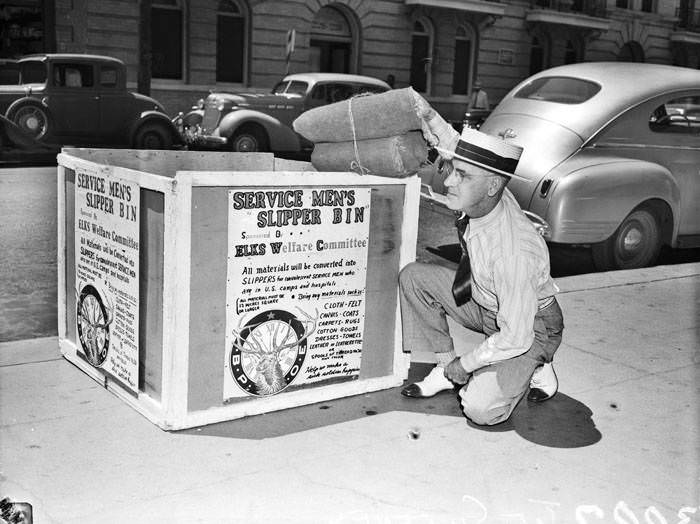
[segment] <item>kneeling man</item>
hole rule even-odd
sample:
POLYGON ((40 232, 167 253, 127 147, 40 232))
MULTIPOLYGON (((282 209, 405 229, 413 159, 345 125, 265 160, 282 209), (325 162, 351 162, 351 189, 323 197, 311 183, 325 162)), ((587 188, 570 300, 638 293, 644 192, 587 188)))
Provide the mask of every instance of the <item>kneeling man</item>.
POLYGON ((438 160, 447 173, 447 206, 460 214, 457 223, 463 256, 457 271, 433 264, 413 263, 405 267, 400 275, 402 321, 405 350, 432 350, 438 365, 421 381, 407 386, 402 392, 405 396, 423 398, 462 385, 459 393, 464 414, 476 424, 491 425, 506 421, 529 387, 528 401, 544 401, 554 395, 557 389, 557 381, 551 362, 561 342, 563 327, 562 313, 555 296, 558 289, 550 275, 549 255, 546 244, 506 186, 514 173, 523 149, 499 138, 468 128, 459 136, 451 129, 439 129, 445 122, 421 99, 428 126, 440 142, 436 148, 442 157, 438 160), (457 357, 448 327, 446 315, 467 328, 485 335, 484 342, 457 357))

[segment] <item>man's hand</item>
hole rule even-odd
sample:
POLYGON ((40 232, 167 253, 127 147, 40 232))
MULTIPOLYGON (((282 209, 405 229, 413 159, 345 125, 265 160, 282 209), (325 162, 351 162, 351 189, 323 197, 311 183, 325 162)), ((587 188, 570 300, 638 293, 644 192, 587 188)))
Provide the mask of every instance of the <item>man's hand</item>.
POLYGON ((434 147, 439 146, 445 149, 454 149, 460 134, 436 112, 422 96, 414 91, 414 108, 418 117, 421 121, 421 129, 424 137, 429 146, 434 147))
POLYGON ((445 377, 457 384, 462 385, 467 383, 471 374, 465 370, 461 364, 460 358, 458 357, 450 362, 445 368, 444 373, 445 377))
POLYGON ((431 119, 435 114, 436 112, 421 95, 414 91, 413 92, 415 105, 415 109, 417 116, 421 119, 426 121, 431 119))

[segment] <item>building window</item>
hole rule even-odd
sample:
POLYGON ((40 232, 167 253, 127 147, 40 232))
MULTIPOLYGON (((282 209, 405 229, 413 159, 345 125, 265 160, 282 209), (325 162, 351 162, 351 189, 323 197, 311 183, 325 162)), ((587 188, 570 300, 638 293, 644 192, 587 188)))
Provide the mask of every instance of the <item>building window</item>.
POLYGON ((616 7, 622 9, 627 9, 631 8, 631 4, 630 0, 616 0, 616 7))
POLYGON ((432 61, 432 33, 430 24, 425 18, 414 22, 412 37, 412 52, 411 61, 410 84, 417 92, 428 93, 430 84, 432 61))
POLYGON ((166 79, 182 79, 183 75, 183 20, 182 9, 177 0, 160 0, 153 4, 151 12, 151 36, 152 58, 152 77, 166 79))
POLYGON ((566 46, 564 58, 564 64, 570 64, 578 62, 578 54, 576 48, 574 44, 571 40, 566 40, 566 46))
POLYGON ((652 13, 654 10, 654 4, 653 0, 642 0, 641 5, 641 11, 646 12, 652 13))
POLYGON ((455 40, 453 82, 453 94, 466 95, 469 93, 470 79, 473 73, 474 55, 474 43, 473 32, 462 26, 458 26, 455 40))
POLYGON ((531 45, 530 56, 530 75, 536 74, 541 71, 545 68, 545 48, 541 39, 541 37, 533 37, 531 45))
POLYGON ((46 24, 42 0, 28 0, 16 1, 0 3, 0 57, 18 57, 22 55, 48 51, 46 43, 46 24))
POLYGON ((348 73, 354 70, 353 59, 353 48, 354 44, 353 27, 343 12, 331 6, 324 6, 317 13, 312 22, 309 55, 309 71, 320 72, 348 73))
POLYGON ((626 42, 619 52, 617 60, 625 62, 645 62, 645 55, 644 50, 638 42, 634 41, 626 42))
POLYGON ((221 0, 218 7, 217 20, 216 80, 218 82, 243 83, 246 63, 247 22, 245 12, 238 3, 232 0, 221 0))

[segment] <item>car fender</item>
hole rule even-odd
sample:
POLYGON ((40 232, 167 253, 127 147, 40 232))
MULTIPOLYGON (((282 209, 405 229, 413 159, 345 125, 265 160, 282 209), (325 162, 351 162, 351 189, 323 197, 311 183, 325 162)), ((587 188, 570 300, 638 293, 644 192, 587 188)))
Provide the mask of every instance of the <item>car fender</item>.
POLYGON ((230 139, 239 127, 248 123, 254 123, 262 126, 265 130, 269 139, 270 148, 274 151, 298 151, 302 148, 299 136, 290 128, 277 119, 266 114, 252 110, 238 110, 229 113, 222 118, 218 128, 218 135, 230 139))
POLYGON ((130 142, 133 143, 136 133, 141 126, 147 123, 158 123, 162 125, 170 131, 172 135, 174 143, 181 143, 182 140, 178 129, 168 116, 161 112, 153 110, 149 110, 141 113, 138 119, 137 119, 130 125, 129 132, 130 142))
POLYGON ((28 103, 37 104, 41 106, 46 113, 49 118, 53 118, 51 114, 51 111, 47 104, 44 101, 46 97, 38 98, 35 96, 24 96, 13 101, 8 107, 4 114, 5 116, 10 115, 12 111, 19 106, 28 103))
POLYGON ((673 246, 677 235, 680 204, 680 191, 670 172, 664 167, 654 163, 623 158, 608 158, 603 162, 582 167, 566 173, 566 162, 555 169, 560 174, 550 173, 546 178, 554 180, 544 199, 541 195, 540 186, 533 197, 529 210, 544 218, 551 228, 546 239, 551 242, 571 244, 590 244, 604 241, 612 235, 626 216, 642 203, 652 200, 659 204, 665 203, 671 211, 673 226, 669 240, 673 246))
POLYGON ((28 102, 41 105, 46 112, 50 111, 48 105, 44 102, 43 98, 38 98, 35 96, 24 96, 15 100, 10 104, 5 112, 5 115, 9 114, 11 110, 18 106, 28 102))

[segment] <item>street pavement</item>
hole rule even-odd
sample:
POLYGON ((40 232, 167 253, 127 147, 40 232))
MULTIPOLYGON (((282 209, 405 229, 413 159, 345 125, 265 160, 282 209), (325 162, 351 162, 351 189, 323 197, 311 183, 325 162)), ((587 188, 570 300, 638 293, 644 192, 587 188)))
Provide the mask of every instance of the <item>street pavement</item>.
MULTIPOLYGON (((36 523, 287 523, 631 523, 700 523, 700 352, 700 262, 636 270, 571 276, 557 279, 566 328, 555 362, 560 381, 559 394, 543 404, 520 403, 509 422, 490 428, 474 427, 461 414, 455 393, 445 391, 432 399, 414 400, 402 398, 396 388, 178 432, 163 432, 60 356, 55 336, 0 343, 0 496, 32 503, 36 523)), ((430 355, 416 354, 412 356, 411 379, 427 373, 430 355)), ((474 337, 454 329, 459 348, 472 345, 474 337)))
POLYGON ((56 166, 50 167, 20 167, 0 169, 0 312, 0 341, 16 340, 56 334, 57 288, 57 199, 56 166))

